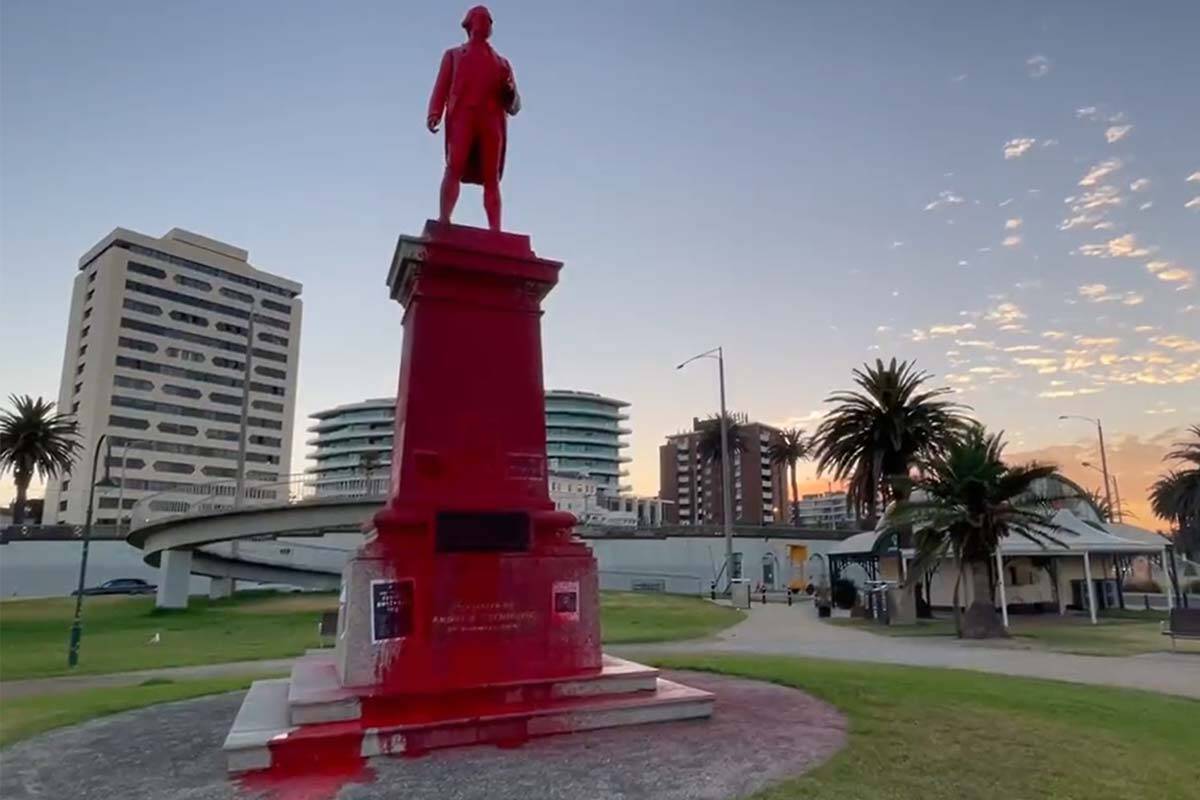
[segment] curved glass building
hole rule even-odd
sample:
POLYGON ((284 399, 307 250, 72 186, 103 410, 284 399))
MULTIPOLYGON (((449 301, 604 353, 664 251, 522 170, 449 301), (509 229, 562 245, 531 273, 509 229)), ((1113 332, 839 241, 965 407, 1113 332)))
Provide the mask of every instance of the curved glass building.
POLYGON ((567 390, 548 390, 545 399, 548 469, 552 472, 577 474, 594 479, 604 493, 615 494, 630 489, 620 481, 629 474, 622 466, 630 460, 620 452, 628 445, 622 438, 631 432, 621 424, 629 419, 624 410, 629 404, 623 401, 592 393, 567 390))
POLYGON ((394 398, 377 398, 339 406, 313 413, 309 417, 315 422, 306 430, 315 435, 305 443, 312 448, 309 454, 311 464, 305 471, 320 481, 332 481, 353 477, 362 477, 369 471, 372 476, 385 476, 389 474, 394 430, 394 398))
MULTIPOLYGON (((613 495, 629 490, 621 481, 628 474, 623 465, 630 460, 621 452, 628 444, 623 438, 631 431, 622 425, 629 419, 624 410, 629 403, 592 393, 566 390, 549 390, 545 398, 548 471, 589 478, 603 494, 613 495)), ((305 471, 320 481, 363 477, 369 468, 372 475, 389 475, 394 431, 395 398, 376 398, 311 413, 309 465, 305 471)))

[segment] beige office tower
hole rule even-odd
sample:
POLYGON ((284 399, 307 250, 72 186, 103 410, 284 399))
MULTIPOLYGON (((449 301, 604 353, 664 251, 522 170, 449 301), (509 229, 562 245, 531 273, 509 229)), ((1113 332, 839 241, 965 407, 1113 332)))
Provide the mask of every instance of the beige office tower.
POLYGON ((103 477, 106 458, 112 486, 97 490, 94 509, 96 524, 110 524, 127 519, 138 500, 170 502, 170 493, 188 493, 212 485, 227 498, 234 486, 253 487, 286 479, 290 467, 302 308, 299 283, 251 267, 246 250, 176 228, 158 239, 118 227, 82 256, 74 282, 58 405, 78 418, 83 447, 72 471, 46 487, 45 522, 80 523, 85 519, 89 484, 103 477), (92 475, 92 456, 100 436, 106 435, 96 474, 92 475), (247 380, 249 384, 248 403, 242 403, 247 380))

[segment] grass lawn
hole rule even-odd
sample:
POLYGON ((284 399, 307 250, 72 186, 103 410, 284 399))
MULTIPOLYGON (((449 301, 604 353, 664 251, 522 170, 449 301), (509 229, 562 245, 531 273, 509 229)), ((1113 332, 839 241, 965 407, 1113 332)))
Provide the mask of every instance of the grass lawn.
MULTIPOLYGON (((996 640, 997 645, 1042 649, 1059 652, 1105 656, 1124 656, 1171 651, 1170 639, 1160 633, 1160 624, 1166 617, 1165 613, 1156 611, 1147 612, 1114 610, 1101 613, 1095 626, 1085 617, 1030 616, 1014 615, 1010 617, 1012 640, 996 640)), ((832 620, 833 624, 859 628, 879 635, 904 637, 913 636, 954 637, 953 619, 920 620, 915 626, 880 626, 868 621, 840 618, 832 620)), ((1175 644, 1179 652, 1200 654, 1200 641, 1179 639, 1175 644)))
POLYGON ((237 690, 248 687, 254 677, 225 677, 174 682, 160 679, 151 679, 140 685, 127 687, 110 687, 72 692, 6 699, 0 718, 0 747, 54 728, 75 724, 92 718, 159 703, 237 690))
POLYGON ((662 666, 719 671, 801 688, 841 709, 851 721, 848 747, 808 775, 787 781, 756 796, 756 800, 962 800, 1007 800, 1037 798, 1091 800, 1097 797, 1152 797, 1164 800, 1195 798, 1200 784, 1200 702, 1148 693, 981 674, 965 671, 861 664, 779 657, 689 655, 655 659, 662 666))
MULTIPOLYGON (((290 594, 243 592, 234 598, 216 601, 194 596, 186 611, 155 611, 153 597, 97 597, 85 599, 83 635, 79 665, 74 671, 66 667, 66 651, 74 600, 65 598, 0 602, 0 680, 75 674, 95 674, 201 664, 288 657, 320 644, 316 627, 321 612, 336 610, 336 593, 290 594), (150 641, 157 632, 160 640, 152 645, 150 641)), ((622 643, 671 640, 707 635, 742 619, 742 613, 695 598, 662 595, 606 592, 602 596, 602 625, 606 643, 622 643)))

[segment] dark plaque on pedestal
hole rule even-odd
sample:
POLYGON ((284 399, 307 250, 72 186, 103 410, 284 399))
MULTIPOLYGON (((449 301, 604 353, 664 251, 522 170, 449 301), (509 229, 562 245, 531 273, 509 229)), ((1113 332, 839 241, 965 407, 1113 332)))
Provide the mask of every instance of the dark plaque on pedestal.
POLYGON ((412 632, 413 602, 413 580, 372 580, 371 585, 371 607, 372 641, 377 642, 405 637, 412 632))

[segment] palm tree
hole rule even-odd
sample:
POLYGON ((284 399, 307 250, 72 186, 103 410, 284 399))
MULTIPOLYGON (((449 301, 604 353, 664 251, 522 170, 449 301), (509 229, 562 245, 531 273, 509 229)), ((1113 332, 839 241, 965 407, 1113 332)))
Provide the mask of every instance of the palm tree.
POLYGON ((790 475, 791 501, 789 508, 792 523, 798 526, 799 518, 797 507, 799 498, 797 480, 797 465, 798 461, 808 458, 812 449, 812 440, 807 437, 803 429, 788 428, 781 431, 781 437, 769 446, 767 455, 773 465, 786 465, 790 475))
MULTIPOLYGON (((723 473, 720 467, 721 461, 721 416, 715 414, 700 423, 701 434, 697 443, 697 449, 702 460, 717 467, 718 479, 715 484, 723 491, 723 473)), ((731 475, 738 457, 746 448, 742 436, 742 426, 737 416, 727 413, 725 418, 731 475)))
POLYGON ((835 480, 848 482, 847 505, 854 508, 860 518, 875 519, 880 499, 885 503, 906 497, 906 479, 918 460, 940 454, 964 427, 966 407, 940 398, 951 392, 949 388, 926 388, 930 375, 906 361, 897 363, 894 357, 888 365, 877 359, 874 366, 866 364, 852 373, 860 391, 843 391, 832 394, 825 402, 837 404, 820 425, 814 437, 818 473, 830 472, 835 480))
POLYGON ((900 500, 889 510, 882 527, 885 534, 914 529, 917 557, 908 574, 919 577, 947 556, 953 556, 958 572, 953 590, 956 630, 960 638, 986 638, 1005 634, 993 604, 989 566, 1002 539, 1015 534, 1043 546, 1049 543, 1060 544, 1052 533, 1058 526, 1050 520, 1054 512, 1050 499, 1034 490, 1037 482, 1057 473, 1057 467, 1037 464, 1009 465, 1004 462, 1002 434, 989 434, 982 425, 974 424, 939 452, 921 462, 920 476, 911 480, 912 498, 900 500), (959 594, 964 563, 971 569, 973 598, 964 620, 961 616, 959 594))
POLYGON ((34 400, 28 395, 11 395, 9 399, 12 409, 0 414, 0 475, 11 469, 16 487, 16 496, 13 506, 13 524, 20 524, 24 521, 27 490, 35 472, 44 480, 69 472, 81 447, 77 424, 71 416, 54 412, 54 403, 38 398, 34 400))
POLYGON ((1157 515, 1171 521, 1177 527, 1176 540, 1181 550, 1190 554, 1200 552, 1200 425, 1193 425, 1188 430, 1194 440, 1177 442, 1164 459, 1185 462, 1179 468, 1170 470, 1152 485, 1150 496, 1152 508, 1157 515))

